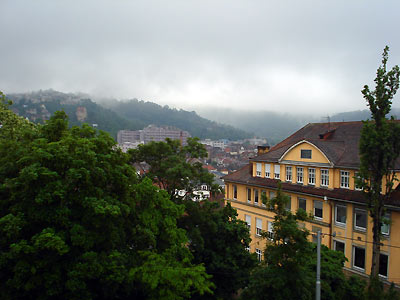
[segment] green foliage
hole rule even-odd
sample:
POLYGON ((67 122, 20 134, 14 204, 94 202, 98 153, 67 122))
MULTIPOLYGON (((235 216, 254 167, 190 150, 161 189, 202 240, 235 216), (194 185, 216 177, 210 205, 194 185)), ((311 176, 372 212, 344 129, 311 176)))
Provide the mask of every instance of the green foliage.
POLYGON ((212 281, 215 286, 213 298, 208 295, 192 297, 192 299, 231 299, 234 293, 246 286, 249 279, 250 273, 256 264, 256 259, 254 255, 249 253, 246 249, 251 241, 248 229, 245 223, 237 218, 236 210, 232 208, 230 204, 220 209, 218 204, 207 201, 198 202, 188 201, 185 203, 186 209, 186 214, 180 221, 180 227, 186 229, 190 240, 189 247, 194 257, 194 263, 204 263, 207 273, 212 275, 212 281))
POLYGON ((390 111, 393 98, 399 87, 400 68, 396 65, 388 72, 386 68, 388 57, 389 48, 386 46, 383 53, 382 64, 378 69, 375 81, 375 90, 371 91, 367 85, 364 86, 362 93, 370 109, 373 121, 364 121, 364 125, 362 131, 359 145, 361 165, 360 168, 360 178, 357 182, 363 187, 368 203, 369 211, 373 221, 373 240, 374 244, 373 249, 371 276, 374 277, 378 275, 379 267, 379 260, 382 219, 385 212, 384 203, 389 198, 393 189, 394 181, 397 180, 394 171, 395 163, 400 154, 400 124, 392 119, 390 121, 385 117, 390 111), (382 186, 383 179, 385 179, 386 185, 382 186))
POLYGON ((49 90, 47 91, 41 91, 28 94, 11 94, 7 96, 15 101, 11 108, 22 116, 27 117, 36 122, 43 122, 43 117, 46 117, 47 113, 53 114, 57 111, 64 110, 69 117, 70 125, 75 125, 80 126, 84 122, 90 124, 98 124, 98 128, 108 132, 116 139, 118 130, 139 130, 151 124, 173 126, 188 131, 192 135, 200 138, 223 139, 221 138, 234 140, 248 138, 251 134, 230 126, 213 122, 199 116, 194 112, 182 110, 171 109, 167 106, 162 107, 154 103, 135 100, 123 102, 108 99, 104 106, 94 102, 86 96, 67 94, 49 90), (83 122, 78 120, 76 113, 78 107, 85 107, 87 112, 87 117, 83 122), (36 114, 31 112, 36 110, 36 114))
POLYGON ((167 139, 165 142, 152 142, 143 145, 139 145, 137 149, 128 150, 131 157, 131 163, 138 164, 145 162, 150 167, 145 176, 150 179, 155 183, 168 192, 172 198, 177 198, 176 193, 177 190, 185 190, 188 194, 188 198, 193 197, 192 193, 194 189, 198 187, 202 184, 206 184, 211 187, 214 192, 218 191, 218 187, 213 184, 214 175, 207 172, 207 169, 202 168, 202 164, 195 160, 206 157, 207 153, 203 145, 199 143, 197 138, 189 138, 187 146, 181 146, 180 141, 167 139))
MULTIPOLYGON (((308 241, 309 231, 299 228, 298 223, 306 221, 308 217, 304 210, 299 210, 294 214, 285 208, 289 198, 283 194, 279 186, 276 198, 266 201, 267 207, 272 207, 271 211, 275 212, 273 232, 273 241, 268 241, 264 254, 265 259, 253 273, 249 284, 243 293, 242 299, 315 299, 316 263, 316 245, 308 241)), ((328 249, 325 245, 321 247, 321 299, 363 299, 363 291, 364 287, 361 281, 354 278, 346 279, 342 270, 345 258, 342 253, 328 249)))
POLYGON ((249 138, 250 134, 242 130, 237 129, 231 126, 222 124, 208 120, 199 116, 193 111, 191 112, 183 110, 172 109, 167 106, 163 107, 157 104, 150 102, 139 101, 135 99, 125 102, 116 102, 111 105, 111 108, 122 116, 130 120, 141 120, 144 124, 169 125, 188 131, 192 135, 202 139, 206 138, 215 139, 226 139, 235 140, 249 138))
POLYGON ((103 132, 97 132, 87 125, 69 129, 66 114, 62 112, 57 113, 44 125, 26 125, 24 121, 10 114, 2 100, 0 117, 0 177, 0 299, 116 299, 132 297, 138 299, 189 299, 192 293, 201 294, 211 291, 212 284, 202 265, 193 265, 192 256, 188 248, 184 246, 187 242, 185 231, 176 227, 177 220, 183 213, 185 207, 174 204, 167 193, 158 189, 147 179, 139 181, 134 170, 128 163, 129 157, 116 148, 113 139, 103 132))

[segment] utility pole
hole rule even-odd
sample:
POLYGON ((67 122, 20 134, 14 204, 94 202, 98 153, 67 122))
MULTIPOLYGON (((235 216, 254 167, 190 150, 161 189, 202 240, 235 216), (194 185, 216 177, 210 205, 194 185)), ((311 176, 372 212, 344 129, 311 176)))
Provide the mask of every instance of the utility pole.
POLYGON ((321 256, 321 231, 318 231, 317 234, 317 261, 316 280, 316 300, 320 300, 321 298, 321 289, 320 274, 321 256))

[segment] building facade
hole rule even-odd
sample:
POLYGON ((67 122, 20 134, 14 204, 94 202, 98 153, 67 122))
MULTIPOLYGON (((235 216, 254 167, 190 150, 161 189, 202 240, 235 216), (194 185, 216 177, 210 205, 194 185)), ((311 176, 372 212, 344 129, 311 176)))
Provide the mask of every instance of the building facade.
MULTIPOLYGON (((294 211, 301 208, 312 214, 313 219, 300 225, 313 233, 322 232, 322 243, 330 248, 343 252, 346 256, 345 269, 364 275, 370 274, 372 255, 372 220, 368 213, 365 196, 357 186, 355 180, 360 164, 358 145, 363 122, 338 122, 336 123, 321 123, 309 124, 267 151, 250 160, 249 164, 238 171, 224 177, 226 188, 226 198, 238 212, 239 218, 247 222, 252 239, 250 251, 256 253, 261 260, 266 241, 261 238, 261 231, 272 232, 274 213, 269 211, 262 202, 263 193, 268 198, 274 198, 280 180, 283 192, 291 198, 287 209, 294 211)), ((379 272, 383 279, 400 285, 400 186, 395 181, 395 189, 386 206, 386 217, 391 223, 382 226, 382 241, 379 272)), ((393 170, 398 174, 400 164, 393 170)), ((310 238, 316 241, 316 235, 312 234, 310 238)))
POLYGON ((158 127, 154 125, 150 125, 141 130, 132 131, 128 130, 120 130, 117 135, 117 140, 118 144, 142 142, 143 143, 147 143, 153 141, 158 142, 163 141, 167 138, 174 140, 181 140, 182 144, 186 145, 188 138, 192 136, 186 131, 183 131, 179 129, 171 127, 166 126, 162 127, 158 127))

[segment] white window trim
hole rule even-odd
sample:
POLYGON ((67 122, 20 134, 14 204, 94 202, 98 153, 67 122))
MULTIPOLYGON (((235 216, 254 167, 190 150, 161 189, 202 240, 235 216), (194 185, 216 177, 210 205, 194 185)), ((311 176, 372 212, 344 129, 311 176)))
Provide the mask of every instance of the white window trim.
POLYGON ((339 251, 337 250, 336 249, 336 243, 338 242, 344 244, 344 255, 346 251, 346 242, 341 240, 334 239, 333 241, 334 243, 333 248, 335 251, 339 251))
POLYGON ((321 186, 326 187, 330 186, 329 185, 329 169, 322 169, 319 171, 321 171, 321 186), (322 173, 323 173, 322 171, 328 171, 326 172, 328 173, 323 175, 322 173), (324 181, 326 181, 328 182, 326 183, 328 184, 323 184, 324 181), (327 180, 325 178, 326 176, 327 178, 327 180), (322 179, 324 178, 324 180, 322 179))
POLYGON ((381 251, 380 255, 384 255, 387 256, 387 264, 386 271, 387 275, 385 275, 379 274, 379 269, 378 272, 379 277, 381 277, 387 279, 389 274, 389 254, 383 253, 381 251))
POLYGON ((323 219, 323 203, 322 201, 314 200, 313 205, 313 211, 314 219, 322 221, 323 219), (322 204, 322 217, 316 216, 315 213, 315 208, 316 210, 315 203, 318 202, 322 204))
POLYGON ((292 182, 292 177, 293 173, 292 170, 292 166, 286 166, 286 181, 288 182, 292 182))
POLYGON ((296 177, 297 181, 295 182, 303 184, 304 182, 304 167, 296 167, 296 177), (301 174, 301 180, 299 180, 299 174, 301 174), (301 170, 301 172, 298 171, 301 170))
POLYGON ((248 229, 250 230, 251 228, 251 216, 249 215, 245 215, 245 221, 247 224, 248 229))
POLYGON ((256 175, 257 177, 261 177, 262 171, 261 163, 256 163, 256 175))
POLYGON ((260 194, 258 189, 254 189, 254 203, 255 205, 259 205, 260 198, 260 194), (257 193, 257 197, 256 196, 257 193), (257 199, 257 202, 256 200, 257 199))
POLYGON ((356 270, 363 272, 365 272, 366 256, 366 249, 363 247, 358 246, 354 245, 353 244, 352 255, 352 267, 356 270), (355 248, 365 249, 364 250, 364 254, 365 252, 364 259, 364 268, 363 268, 356 266, 355 265, 355 248))
POLYGON ((350 187, 350 172, 348 171, 340 170, 340 187, 343 188, 349 189, 350 187), (346 185, 343 185, 343 183, 347 183, 347 187, 346 185), (343 174, 346 173, 347 173, 347 175, 343 174), (345 180, 346 179, 348 180, 345 180))
POLYGON ((271 170, 271 164, 265 164, 265 177, 267 178, 271 178, 270 174, 271 170))
POLYGON ((314 168, 308 168, 308 184, 311 185, 315 185, 316 179, 316 169, 314 168), (310 181, 311 178, 313 178, 313 182, 310 181), (312 174, 313 174, 313 177, 309 176, 312 174), (313 173, 309 171, 312 170, 313 170, 313 173))
POLYGON ((353 217, 354 221, 354 229, 356 230, 365 232, 367 230, 368 216, 367 210, 360 209, 358 208, 354 208, 354 213, 353 217), (366 226, 365 228, 357 226, 356 223, 356 211, 361 211, 365 212, 366 216, 366 226))
POLYGON ((261 262, 262 260, 262 250, 257 248, 256 248, 255 252, 257 256, 258 261, 261 262))
POLYGON ((274 179, 280 179, 280 165, 274 165, 274 179))
POLYGON ((346 226, 347 220, 347 209, 346 205, 335 204, 335 224, 338 225, 342 226, 346 226), (342 207, 346 209, 346 222, 342 223, 344 222, 337 221, 337 209, 338 207, 342 207))
MULTIPOLYGON (((381 230, 381 234, 385 236, 389 236, 390 234, 390 223, 388 225, 388 231, 387 233, 383 232, 382 231, 382 227, 381 230)), ((391 215, 387 213, 388 214, 386 214, 382 217, 385 218, 389 219, 390 222, 391 219, 391 215)))
POLYGON ((261 237, 262 229, 262 219, 256 218, 256 236, 261 237))

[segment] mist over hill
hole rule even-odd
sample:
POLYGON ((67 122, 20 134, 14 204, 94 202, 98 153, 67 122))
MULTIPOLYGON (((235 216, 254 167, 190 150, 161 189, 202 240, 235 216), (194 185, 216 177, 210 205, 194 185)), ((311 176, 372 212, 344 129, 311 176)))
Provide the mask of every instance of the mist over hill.
POLYGON ((270 145, 274 145, 283 139, 287 137, 305 125, 312 122, 320 122, 320 116, 304 115, 298 114, 298 115, 268 111, 248 111, 211 107, 199 107, 195 109, 202 116, 212 120, 222 122, 253 133, 259 137, 266 137, 270 145))
POLYGON ((208 138, 213 139, 222 139, 224 138, 234 140, 249 138, 252 134, 231 126, 208 120, 199 116, 193 111, 191 112, 183 110, 172 109, 167 106, 163 107, 157 104, 150 102, 138 101, 136 99, 124 102, 115 100, 108 100, 101 105, 93 101, 89 95, 83 94, 63 93, 52 90, 41 90, 36 92, 8 94, 7 97, 14 102, 11 108, 14 112, 35 122, 43 122, 48 119, 55 111, 64 110, 69 117, 70 125, 79 125, 86 123, 108 132, 115 138, 118 131, 123 129, 132 130, 142 129, 150 124, 172 126, 188 131, 192 136, 196 136, 202 139, 208 138))

